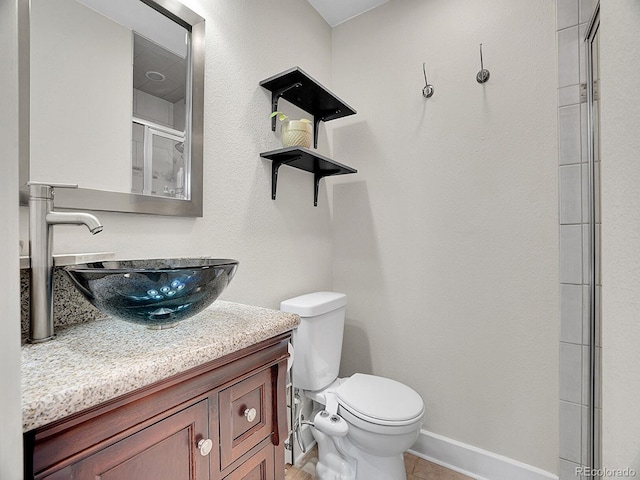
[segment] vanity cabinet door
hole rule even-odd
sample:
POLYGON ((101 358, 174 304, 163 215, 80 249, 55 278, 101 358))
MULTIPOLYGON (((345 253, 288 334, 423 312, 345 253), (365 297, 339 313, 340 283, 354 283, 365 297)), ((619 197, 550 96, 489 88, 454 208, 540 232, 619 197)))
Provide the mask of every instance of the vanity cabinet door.
POLYGON ((265 447, 235 470, 224 478, 224 480, 275 480, 274 461, 274 451, 273 446, 269 445, 265 447))
POLYGON ((265 369, 221 391, 219 395, 220 460, 222 471, 239 458, 272 434, 273 430, 273 411, 272 374, 271 369, 265 369))
POLYGON ((197 445, 200 440, 208 438, 208 401, 204 400, 150 426, 63 469, 41 478, 48 480, 84 480, 88 479, 105 480, 203 480, 209 479, 209 458, 202 455, 197 445))

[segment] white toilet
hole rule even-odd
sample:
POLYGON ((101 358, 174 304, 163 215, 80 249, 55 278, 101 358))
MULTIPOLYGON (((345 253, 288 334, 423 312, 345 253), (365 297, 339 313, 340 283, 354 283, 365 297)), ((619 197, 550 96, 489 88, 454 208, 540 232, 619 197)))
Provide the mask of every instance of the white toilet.
POLYGON ((320 480, 406 480, 403 453, 412 446, 418 437, 424 413, 424 404, 419 394, 407 386, 391 379, 358 373, 348 378, 337 379, 340 364, 347 295, 333 292, 315 292, 281 302, 281 310, 298 314, 303 320, 293 334, 294 358, 292 370, 294 387, 304 391, 304 395, 323 406, 313 414, 312 433, 318 444, 318 462, 316 466, 316 477, 320 480))

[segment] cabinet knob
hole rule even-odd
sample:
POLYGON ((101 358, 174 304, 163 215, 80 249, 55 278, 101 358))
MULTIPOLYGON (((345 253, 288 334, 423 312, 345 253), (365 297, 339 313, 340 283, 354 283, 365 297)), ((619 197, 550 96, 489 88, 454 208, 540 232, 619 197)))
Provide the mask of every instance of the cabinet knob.
POLYGON ((213 445, 213 443, 211 439, 202 439, 198 442, 197 446, 202 456, 206 456, 211 452, 213 445))
POLYGON ((257 413, 255 408, 247 408, 244 412, 244 416, 245 416, 248 422, 252 422, 255 420, 257 413))

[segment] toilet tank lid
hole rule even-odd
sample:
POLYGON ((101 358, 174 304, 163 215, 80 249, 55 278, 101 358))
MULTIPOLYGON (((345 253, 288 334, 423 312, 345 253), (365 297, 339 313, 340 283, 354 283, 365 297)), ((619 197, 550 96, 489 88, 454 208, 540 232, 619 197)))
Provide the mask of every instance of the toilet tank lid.
POLYGON ((311 317, 321 315, 346 306, 346 295, 342 293, 330 292, 314 292, 282 301, 280 305, 280 310, 286 312, 298 314, 302 317, 311 317))

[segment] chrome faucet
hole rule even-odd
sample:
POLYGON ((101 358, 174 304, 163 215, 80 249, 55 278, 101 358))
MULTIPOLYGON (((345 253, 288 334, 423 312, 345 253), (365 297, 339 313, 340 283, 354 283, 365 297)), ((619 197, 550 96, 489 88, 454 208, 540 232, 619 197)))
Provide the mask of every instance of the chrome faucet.
POLYGON ((52 184, 36 182, 29 182, 30 195, 29 200, 29 241, 30 263, 30 320, 29 343, 40 343, 54 338, 53 312, 53 224, 65 224, 86 225, 92 234, 96 234, 102 231, 103 227, 95 216, 87 213, 75 212, 61 212, 53 211, 54 188, 78 188, 75 184, 52 184))

